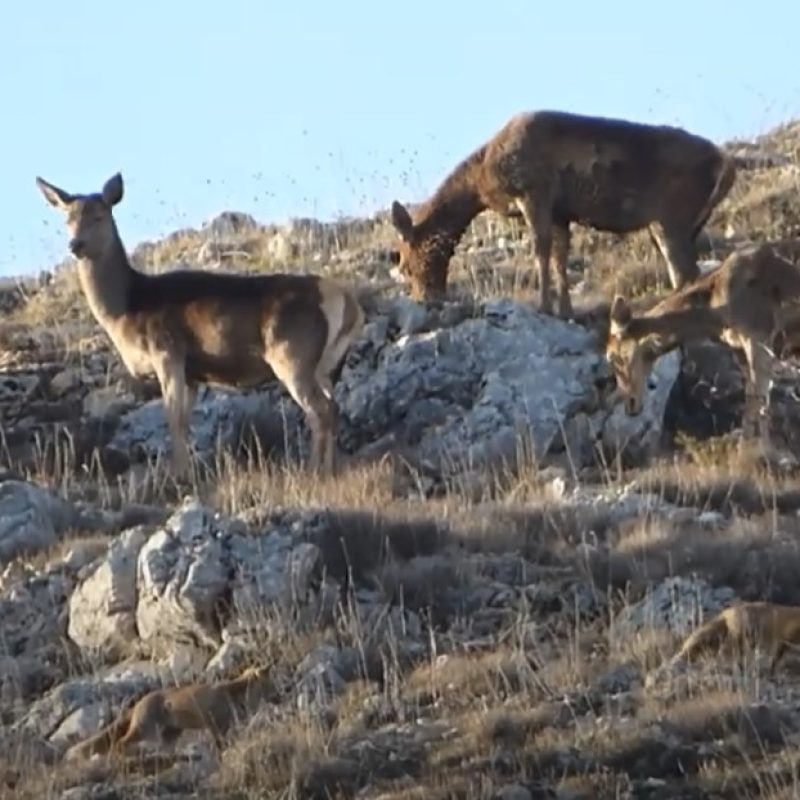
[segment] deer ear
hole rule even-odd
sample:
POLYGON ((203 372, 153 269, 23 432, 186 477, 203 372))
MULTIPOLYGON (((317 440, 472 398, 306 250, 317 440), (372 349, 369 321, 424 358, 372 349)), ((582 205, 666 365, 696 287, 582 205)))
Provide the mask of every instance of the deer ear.
POLYGON ((73 200, 73 196, 67 192, 49 183, 40 177, 36 177, 36 185, 50 204, 57 208, 64 210, 68 207, 73 200))
POLYGON ((411 217, 407 209, 399 201, 394 201, 391 208, 391 218, 394 226, 404 241, 410 242, 413 234, 414 225, 411 217))
POLYGON ((122 175, 118 172, 106 181, 103 187, 101 194, 105 203, 110 206, 114 206, 122 200, 124 189, 122 175))
POLYGON ((621 333, 631 321, 632 315, 630 307, 626 301, 621 295, 617 295, 612 302, 610 313, 611 325, 611 332, 615 334, 621 333))

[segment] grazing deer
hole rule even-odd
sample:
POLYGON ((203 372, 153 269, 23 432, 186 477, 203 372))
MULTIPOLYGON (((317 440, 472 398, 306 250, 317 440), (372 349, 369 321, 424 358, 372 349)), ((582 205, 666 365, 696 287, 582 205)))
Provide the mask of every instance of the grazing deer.
POLYGON ((606 344, 606 355, 616 375, 617 386, 629 415, 640 414, 647 378, 656 360, 663 354, 690 340, 709 338, 721 340, 732 347, 742 363, 746 388, 746 396, 743 431, 746 438, 756 435, 768 438, 768 431, 761 416, 766 409, 775 357, 773 353, 775 342, 785 334, 792 309, 791 303, 800 296, 800 270, 789 261, 781 257, 767 244, 744 247, 732 253, 713 271, 670 295, 640 316, 634 316, 628 303, 620 296, 616 296, 611 307, 609 333, 606 344))
POLYGON ((71 252, 79 259, 78 272, 82 289, 94 316, 110 337, 130 374, 139 377, 155 374, 161 387, 172 440, 172 466, 179 475, 186 475, 190 465, 188 440, 190 415, 199 383, 245 388, 278 378, 306 415, 312 435, 311 465, 329 474, 333 471, 338 415, 331 377, 363 326, 364 314, 355 293, 326 278, 309 275, 234 275, 185 270, 149 275, 135 270, 128 259, 111 210, 123 197, 123 179, 118 172, 106 182, 100 193, 73 195, 37 177, 36 184, 49 202, 66 213, 71 252))
POLYGON ((570 240, 570 224, 574 221, 605 231, 627 233, 646 227, 666 262, 673 288, 678 288, 699 276, 694 241, 714 209, 732 189, 737 164, 710 141, 677 128, 550 111, 516 114, 487 142, 458 164, 414 217, 396 200, 391 209, 392 221, 400 236, 399 269, 409 279, 412 297, 430 300, 445 293, 449 261, 457 244, 472 219, 487 208, 506 216, 523 216, 531 232, 533 255, 539 276, 541 311, 550 314, 552 309, 549 264, 552 251, 558 284, 559 316, 572 315, 566 271, 570 240))

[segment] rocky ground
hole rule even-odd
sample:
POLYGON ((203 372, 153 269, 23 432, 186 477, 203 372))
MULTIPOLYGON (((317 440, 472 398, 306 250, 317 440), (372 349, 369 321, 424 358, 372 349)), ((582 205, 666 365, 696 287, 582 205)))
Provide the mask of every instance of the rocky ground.
MULTIPOLYGON (((487 214, 475 221, 454 258, 452 300, 429 310, 409 301, 393 278, 393 233, 383 214, 369 220, 265 226, 243 214, 224 213, 205 226, 136 246, 132 257, 141 268, 304 269, 345 276, 363 286, 368 325, 347 359, 335 391, 342 411, 342 472, 335 480, 315 480, 304 469, 309 437, 297 409, 277 385, 246 393, 204 390, 192 418, 197 467, 191 493, 173 483, 163 460, 168 436, 156 385, 132 382, 88 313, 69 263, 35 279, 0 286, 0 462, 0 796, 19 798, 235 797, 328 798, 785 798, 797 796, 800 729, 799 665, 789 657, 773 682, 766 678, 757 655, 744 667, 707 658, 679 675, 655 672, 688 630, 737 598, 800 603, 797 364, 787 364, 772 390, 772 427, 786 457, 768 464, 735 449, 743 402, 741 374, 729 350, 706 342, 662 359, 651 381, 644 414, 632 420, 608 401, 614 382, 600 350, 609 299, 619 289, 647 303, 665 289, 665 272, 642 235, 624 239, 578 230, 570 270, 579 319, 566 323, 536 313, 526 232, 487 214), (148 749, 126 762, 63 760, 66 748, 96 731, 148 689, 231 675, 252 662, 273 664, 275 697, 233 732, 221 754, 203 733, 184 735, 170 760, 148 749)), ((703 237, 703 257, 710 265, 745 239, 780 240, 785 253, 800 256, 800 123, 729 146, 750 162, 703 237)))

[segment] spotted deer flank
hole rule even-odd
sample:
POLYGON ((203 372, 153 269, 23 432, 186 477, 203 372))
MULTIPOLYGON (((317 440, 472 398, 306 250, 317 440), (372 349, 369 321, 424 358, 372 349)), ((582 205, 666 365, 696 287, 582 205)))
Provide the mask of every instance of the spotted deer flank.
POLYGON ((768 243, 744 247, 730 254, 717 268, 682 289, 675 291, 642 315, 635 316, 627 301, 622 296, 616 296, 611 306, 609 335, 606 344, 606 355, 615 373, 618 391, 622 397, 628 414, 635 415, 641 412, 646 382, 655 361, 663 354, 689 341, 707 338, 721 340, 733 348, 740 360, 745 375, 746 399, 743 432, 746 438, 758 437, 769 439, 765 416, 774 366, 776 342, 786 337, 787 327, 795 324, 793 315, 800 293, 800 270, 790 261, 778 255, 768 243))
POLYGON ((409 280, 411 293, 417 299, 432 300, 445 294, 449 262, 458 242, 473 218, 488 208, 505 216, 523 217, 531 232, 533 256, 539 274, 541 310, 549 314, 552 310, 550 267, 551 254, 555 264, 559 316, 568 317, 572 313, 566 272, 572 222, 619 234, 646 228, 666 262, 673 288, 679 288, 699 277, 694 241, 715 208, 728 194, 736 177, 736 162, 709 140, 677 128, 552 111, 516 114, 493 137, 458 164, 413 216, 397 200, 392 205, 392 221, 400 236, 399 270, 409 280))
POLYGON ((65 212, 72 253, 77 257, 80 283, 91 311, 113 342, 128 371, 137 378, 155 374, 161 388, 172 441, 172 462, 175 472, 183 476, 189 471, 189 420, 199 383, 241 388, 253 387, 277 377, 305 413, 311 432, 311 468, 330 474, 334 470, 338 409, 333 394, 333 376, 363 325, 364 313, 353 291, 328 279, 312 275, 288 274, 248 275, 210 273, 197 270, 179 270, 156 275, 146 274, 131 267, 111 210, 123 197, 123 179, 118 172, 95 194, 71 194, 37 177, 36 184, 50 204, 65 212))

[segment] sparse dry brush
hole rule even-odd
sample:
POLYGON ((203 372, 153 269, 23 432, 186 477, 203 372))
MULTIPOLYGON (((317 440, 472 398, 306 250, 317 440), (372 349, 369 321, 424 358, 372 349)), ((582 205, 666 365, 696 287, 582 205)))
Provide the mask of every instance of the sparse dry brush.
MULTIPOLYGON (((616 637, 608 627, 611 611, 587 619, 553 597, 538 609, 535 599, 506 618, 492 640, 466 646, 446 630, 456 622, 444 608, 441 653, 415 665, 399 663, 392 641, 385 641, 379 672, 388 671, 381 687, 366 677, 336 699, 323 716, 288 706, 266 709, 236 735, 213 782, 216 791, 254 796, 346 797, 368 788, 367 797, 491 797, 504 783, 549 784, 585 797, 609 797, 651 778, 696 788, 696 792, 729 791, 731 796, 772 797, 791 786, 794 774, 787 736, 794 723, 773 694, 764 695, 754 662, 746 674, 737 675, 711 657, 702 663, 680 704, 666 696, 663 702, 636 691, 617 702, 601 688, 603 675, 628 663, 643 671, 656 666, 673 652, 678 640, 654 630, 635 637, 616 637), (777 757, 784 765, 779 771, 770 766, 777 757)), ((325 558, 333 570, 348 569, 358 583, 383 562, 378 579, 388 598, 400 598, 422 611, 433 606, 444 585, 460 580, 464 565, 445 555, 454 545, 466 554, 520 554, 533 573, 571 576, 610 601, 615 614, 640 598, 645 586, 669 575, 700 575, 715 585, 731 585, 741 597, 766 597, 800 603, 795 578, 800 562, 790 521, 771 509, 734 507, 733 515, 718 531, 649 519, 621 524, 546 497, 486 507, 454 493, 417 510, 381 489, 382 471, 358 472, 340 484, 310 482, 301 471, 282 473, 272 464, 263 472, 253 465, 254 478, 263 481, 261 492, 250 489, 240 497, 231 471, 205 488, 215 500, 240 512, 299 502, 330 509, 342 519, 325 558), (396 553, 421 540, 420 550, 441 558, 445 574, 426 581, 419 568, 407 569, 396 553), (596 551, 575 550, 591 530, 604 544, 596 551)), ((147 796, 155 779, 118 768, 92 765, 89 773, 59 767, 47 780, 19 760, 6 780, 18 797, 54 796, 66 786, 82 784, 88 776, 126 786, 125 796, 147 796)), ((638 479, 656 494, 680 491, 700 497, 710 484, 734 503, 736 477, 726 466, 687 469, 686 465, 645 471, 638 479)), ((276 632, 276 620, 264 621, 271 634, 259 651, 274 659, 287 676, 325 634, 276 632)), ((338 641, 367 652, 367 634, 348 616, 346 600, 336 625, 338 641)), ((750 488, 757 497, 775 496, 780 481, 766 474, 752 478, 750 488)))
MULTIPOLYGON (((325 521, 318 538, 324 574, 339 586, 328 608, 314 614, 248 613, 248 637, 258 658, 273 665, 280 695, 232 732, 218 765, 207 773, 186 757, 67 765, 36 742, 3 732, 0 766, 0 798, 204 796, 211 798, 357 798, 381 800, 591 798, 786 798, 798 796, 800 719, 796 715, 798 659, 789 654, 774 680, 766 678, 760 653, 738 665, 708 654, 686 671, 646 690, 644 677, 671 657, 685 633, 657 620, 631 623, 653 590, 671 580, 700 581, 711 591, 729 587, 738 599, 800 604, 800 482, 796 473, 738 451, 729 436, 707 440, 681 433, 661 460, 636 469, 601 461, 593 472, 561 468, 542 471, 523 441, 512 465, 469 476, 462 469, 431 498, 421 466, 397 454, 345 464, 336 479, 312 475, 288 457, 282 431, 262 431, 237 452, 221 449, 194 473, 188 488, 209 506, 244 520, 255 530, 279 509, 315 509, 325 521), (299 666, 323 646, 352 654, 350 674, 337 692, 301 695, 296 684, 299 666), (365 619, 358 601, 368 594, 376 613, 365 619)), ((380 294, 394 262, 395 234, 385 214, 357 226, 296 224, 289 232, 266 226, 247 227, 229 235, 187 230, 138 248, 133 261, 153 273, 183 260, 219 270, 312 269, 371 280, 380 294)), ((175 508, 188 487, 176 485, 165 463, 138 464, 116 474, 98 459, 85 459, 77 431, 63 430, 42 442, 25 476, 108 511, 175 508)), ((736 237, 798 236, 797 124, 776 130, 763 146, 790 156, 788 165, 742 172, 731 193, 711 217, 702 256, 720 259, 736 237)), ((576 306, 602 332, 610 299, 619 291, 645 307, 669 289, 646 235, 622 237, 576 231, 568 273, 576 306)), ((121 367, 92 324, 72 270, 66 267, 10 316, 3 349, 22 354, 21 336, 48 340, 39 350, 87 375, 87 359, 104 358, 103 386, 116 391, 121 367)), ((487 213, 474 220, 456 250, 448 280, 453 292, 471 298, 512 297, 528 304, 536 299, 528 233, 520 222, 487 213)), ((81 656, 65 639, 64 648, 50 654, 49 669, 3 681, 5 650, 0 655, 0 723, 9 726, 60 677, 90 678, 110 665, 81 656)), ((81 549, 103 549, 110 531, 74 527, 52 550, 17 558, 0 577, 1 590, 16 572, 39 573, 81 549)), ((13 431, 3 430, 2 461, 11 461, 13 431)), ((690 630, 709 616, 698 606, 688 614, 690 630)))

